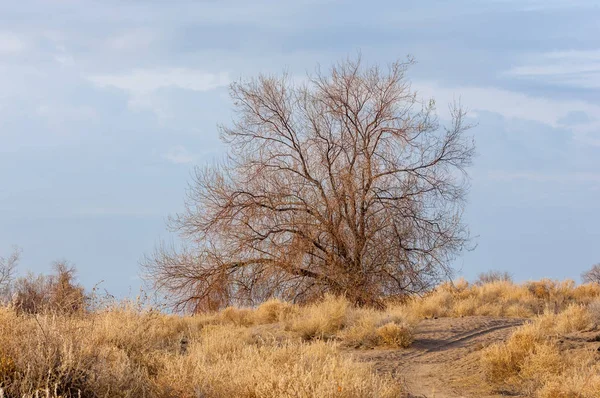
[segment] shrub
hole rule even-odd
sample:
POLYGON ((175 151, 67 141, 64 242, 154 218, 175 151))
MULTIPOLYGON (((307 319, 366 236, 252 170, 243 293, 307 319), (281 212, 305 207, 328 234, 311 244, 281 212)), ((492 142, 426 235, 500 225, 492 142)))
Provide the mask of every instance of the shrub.
POLYGON ((64 262, 55 262, 54 267, 55 274, 49 275, 36 275, 29 273, 26 277, 20 278, 15 281, 13 299, 12 303, 19 312, 34 314, 48 311, 64 313, 84 312, 88 298, 85 296, 83 287, 77 284, 75 280, 76 269, 64 262))
POLYGON ((11 289, 14 278, 21 254, 21 250, 18 248, 16 246, 10 256, 6 257, 0 257, 0 304, 3 304, 7 302, 11 294, 11 289))
POLYGON ((600 299, 596 299, 589 304, 587 309, 591 320, 596 326, 596 327, 600 326, 600 299))
POLYGON ((537 392, 537 397, 542 398, 597 398, 600 390, 600 367, 592 354, 588 354, 583 358, 578 358, 570 364, 563 373, 548 379, 541 388, 537 392))
POLYGON ((292 320, 289 328, 295 332, 299 333, 306 341, 314 338, 327 339, 332 337, 347 324, 350 311, 350 305, 347 299, 330 295, 326 295, 322 301, 308 306, 302 309, 301 313, 292 320))
POLYGON ((589 312, 585 306, 574 304, 572 304, 556 316, 554 322, 554 331, 560 334, 565 334, 573 332, 582 331, 591 328, 593 322, 589 312))
POLYGON ((357 320, 351 325, 338 334, 338 335, 345 345, 355 348, 373 348, 380 345, 380 337, 377 332, 377 318, 373 316, 364 316, 357 320))
POLYGON ((231 323, 237 326, 249 326, 254 323, 253 314, 252 310, 248 309, 242 309, 234 307, 226 307, 220 314, 220 319, 227 323, 231 323))
POLYGON ((484 272, 479 274, 476 283, 478 285, 482 285, 494 282, 514 282, 511 274, 505 271, 489 270, 491 271, 484 272))
POLYGON ((584 305, 571 304, 563 311, 557 314, 549 311, 536 318, 533 323, 521 327, 514 332, 506 342, 492 345, 482 351, 481 364, 488 381, 496 387, 511 388, 517 393, 535 394, 540 397, 597 397, 598 388, 594 389, 585 384, 589 382, 593 386, 600 386, 599 368, 593 353, 587 351, 582 354, 573 354, 562 352, 556 342, 556 336, 584 330, 590 327, 593 318, 584 305), (581 375, 586 375, 586 382, 581 375))
POLYGON ((536 351, 544 342, 538 326, 534 324, 529 324, 520 328, 504 343, 494 344, 482 351, 482 367, 488 381, 494 385, 509 385, 514 384, 525 363, 526 359, 536 351))
POLYGON ((270 299, 259 306, 255 313, 256 322, 260 324, 272 323, 289 320, 293 315, 298 313, 298 307, 289 303, 274 299, 270 299))
POLYGON ((596 283, 600 284, 600 263, 593 265, 590 270, 585 271, 582 275, 582 279, 584 283, 596 283))
POLYGON ((377 328, 376 333, 380 340, 380 345, 393 348, 406 348, 410 346, 414 340, 413 329, 408 325, 401 324, 401 325, 391 322, 377 328))

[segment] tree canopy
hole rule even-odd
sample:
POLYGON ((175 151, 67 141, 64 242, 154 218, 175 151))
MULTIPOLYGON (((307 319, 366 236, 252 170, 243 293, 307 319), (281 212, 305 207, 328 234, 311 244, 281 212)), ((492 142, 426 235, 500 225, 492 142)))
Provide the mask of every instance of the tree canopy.
POLYGON ((358 305, 378 305, 384 297, 423 292, 451 272, 451 262, 469 241, 469 234, 462 217, 468 185, 466 167, 470 165, 474 152, 473 142, 463 133, 470 127, 465 122, 465 112, 459 106, 451 106, 451 120, 444 127, 437 119, 434 100, 422 101, 406 79, 405 73, 412 60, 395 62, 388 67, 368 66, 359 59, 339 62, 326 73, 319 72, 300 83, 287 76, 262 76, 230 86, 237 117, 232 125, 221 127, 221 137, 229 146, 228 158, 219 164, 197 168, 187 195, 185 211, 171 218, 170 225, 186 243, 177 249, 161 246, 143 264, 156 288, 170 293, 176 308, 198 310, 233 304, 251 305, 271 296, 299 302, 309 301, 328 292, 345 296, 358 305))

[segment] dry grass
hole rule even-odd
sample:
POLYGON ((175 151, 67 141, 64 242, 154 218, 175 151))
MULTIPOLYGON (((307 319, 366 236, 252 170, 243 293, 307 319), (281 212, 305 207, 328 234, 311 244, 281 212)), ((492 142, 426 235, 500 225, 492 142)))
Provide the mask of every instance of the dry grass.
POLYGON ((543 280, 521 284, 516 284, 508 280, 497 280, 484 284, 480 283, 470 284, 463 280, 452 283, 445 283, 424 297, 415 299, 407 305, 407 313, 417 318, 480 316, 508 317, 527 318, 542 314, 547 311, 556 313, 564 310, 572 304, 579 304, 586 305, 600 297, 600 284, 594 283, 576 286, 572 280, 558 281, 543 278, 543 280))
POLYGON ((12 307, 0 306, 0 396, 8 398, 49 397, 256 397, 397 397, 400 393, 400 380, 376 374, 369 364, 357 362, 346 352, 348 348, 404 348, 413 343, 415 322, 424 317, 485 315, 532 318, 532 322, 523 326, 505 343, 493 345, 482 351, 482 365, 489 383, 496 388, 543 397, 597 397, 600 384, 600 365, 592 352, 567 353, 558 343, 562 336, 592 329, 600 324, 600 288, 597 284, 577 286, 569 282, 542 281, 519 285, 500 280, 474 285, 462 281, 444 284, 424 298, 390 306, 384 310, 352 307, 344 298, 328 296, 319 302, 304 307, 271 299, 256 308, 228 308, 220 312, 191 316, 170 315, 132 303, 115 303, 87 312, 26 313, 12 307))
POLYGON ((0 307, 0 396, 7 397, 202 397, 367 397, 397 397, 401 391, 399 383, 386 377, 376 375, 368 364, 356 362, 352 357, 341 353, 340 344, 406 346, 412 338, 412 328, 408 322, 395 315, 396 324, 383 312, 352 308, 345 299, 327 296, 322 302, 306 307, 271 300, 254 309, 229 308, 218 313, 184 317, 123 305, 83 314, 20 314, 12 308, 0 307), (351 331, 363 327, 362 336, 352 335, 351 331), (367 335, 375 336, 373 340, 361 342, 367 335))
POLYGON ((600 368, 596 354, 592 349, 573 351, 562 349, 558 343, 564 336, 570 333, 586 331, 595 326, 587 306, 575 304, 571 304, 563 311, 556 314, 548 311, 517 330, 506 342, 495 344, 483 350, 481 362, 489 383, 501 390, 510 390, 516 393, 524 393, 544 398, 566 397, 591 398, 600 396, 600 368))

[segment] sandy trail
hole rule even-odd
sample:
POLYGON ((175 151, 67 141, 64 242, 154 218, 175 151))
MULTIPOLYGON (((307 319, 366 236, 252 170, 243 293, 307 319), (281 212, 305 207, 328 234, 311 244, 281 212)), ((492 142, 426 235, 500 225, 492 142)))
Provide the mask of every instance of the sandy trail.
POLYGON ((377 372, 388 373, 404 381, 407 389, 408 397, 445 398, 471 397, 486 398, 502 396, 493 393, 486 387, 479 364, 479 350, 493 343, 505 340, 516 328, 524 323, 524 319, 515 319, 484 317, 465 317, 463 318, 444 318, 423 320, 417 327, 414 344, 411 348, 403 350, 384 350, 354 351, 359 360, 373 362, 377 372))

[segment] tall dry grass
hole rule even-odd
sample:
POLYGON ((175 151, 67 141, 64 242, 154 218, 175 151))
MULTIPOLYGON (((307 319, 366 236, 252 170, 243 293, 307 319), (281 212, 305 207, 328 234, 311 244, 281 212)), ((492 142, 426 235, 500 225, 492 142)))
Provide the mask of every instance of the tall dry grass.
POLYGON ((376 375, 368 364, 357 362, 350 356, 341 353, 340 345, 405 346, 411 341, 412 326, 398 315, 392 320, 382 312, 354 309, 343 298, 327 297, 321 302, 304 308, 272 299, 255 309, 229 308, 218 313, 193 316, 170 315, 129 305, 115 305, 93 312, 28 314, 9 307, 0 307, 0 394, 4 397, 238 397, 397 397, 400 393, 399 383, 386 377, 376 375), (372 340, 360 342, 360 336, 375 336, 372 340))
POLYGON ((464 280, 444 283, 440 285, 433 291, 421 298, 416 298, 407 304, 406 312, 416 318, 479 316, 530 318, 548 311, 558 313, 573 304, 588 304, 600 297, 600 284, 593 283, 581 285, 577 285, 571 280, 559 281, 546 279, 520 284, 516 284, 508 280, 495 280, 491 282, 470 284, 464 280))
POLYGON ((593 347, 571 350, 561 348, 559 342, 569 334, 597 329, 598 322, 597 315, 589 309, 596 307, 600 302, 596 301, 588 305, 572 304, 559 313, 547 312, 515 331, 506 342, 495 344, 483 350, 481 360, 482 367, 487 377, 488 382, 499 389, 545 398, 571 397, 576 398, 600 398, 600 365, 597 350, 593 347))
POLYGON ((586 351, 567 355, 557 342, 560 336, 600 326, 600 286, 593 284, 577 286, 570 282, 542 281, 518 285, 506 280, 496 280, 489 283, 469 284, 464 281, 443 284, 425 297, 401 303, 392 303, 384 310, 352 307, 344 298, 326 296, 319 302, 304 307, 271 299, 256 308, 228 308, 219 312, 188 316, 168 314, 137 303, 96 303, 90 311, 49 310, 42 312, 24 311, 17 306, 0 306, 0 397, 12 398, 47 397, 249 397, 397 397, 401 392, 400 380, 376 374, 369 364, 359 362, 347 353, 348 348, 403 348, 412 344, 416 322, 425 317, 485 315, 533 318, 531 324, 523 326, 506 343, 490 346, 482 352, 482 364, 489 383, 500 389, 529 393, 541 397, 594 397, 600 386, 598 358, 586 351))

